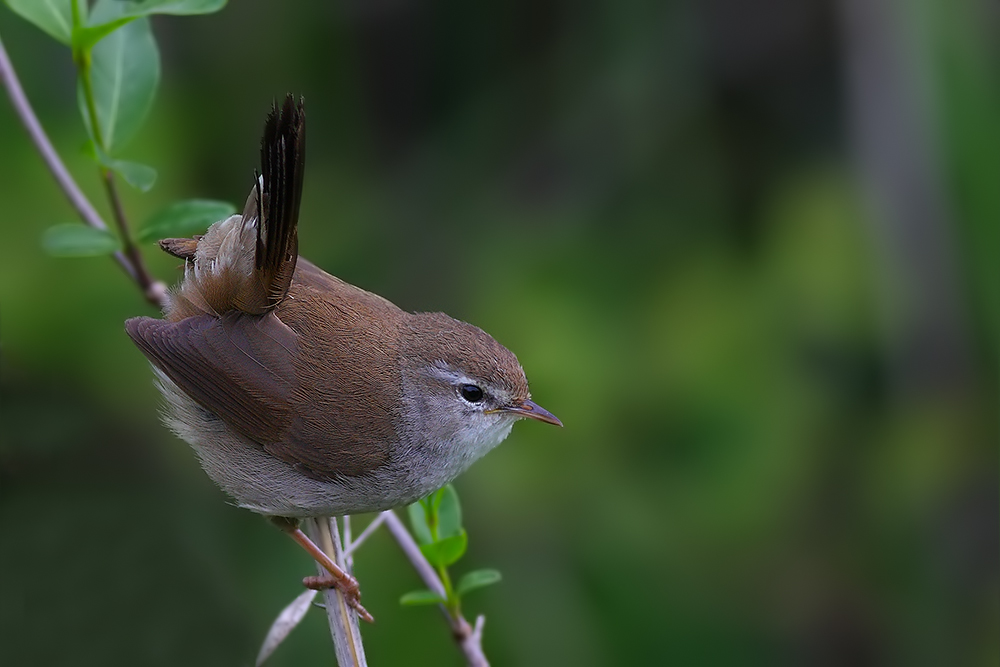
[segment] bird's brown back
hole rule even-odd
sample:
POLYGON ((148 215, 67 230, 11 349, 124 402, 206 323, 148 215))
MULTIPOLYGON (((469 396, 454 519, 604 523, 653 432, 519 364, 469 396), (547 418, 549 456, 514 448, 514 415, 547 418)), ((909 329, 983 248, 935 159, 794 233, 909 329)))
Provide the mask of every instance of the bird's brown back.
POLYGON ((399 440, 400 415, 399 338, 400 324, 408 315, 385 299, 341 281, 300 258, 288 295, 274 312, 297 336, 298 349, 294 362, 296 381, 289 398, 294 416, 286 435, 282 440, 267 447, 273 454, 307 468, 311 475, 362 474, 388 461, 390 447, 399 440))
POLYGON ((232 311, 221 316, 205 313, 175 321, 136 317, 126 323, 126 330, 147 357, 191 398, 241 435, 312 478, 325 479, 363 475, 388 462, 391 447, 399 440, 399 342, 399 323, 407 315, 382 298, 338 280, 300 258, 286 296, 272 312, 259 316, 232 311))

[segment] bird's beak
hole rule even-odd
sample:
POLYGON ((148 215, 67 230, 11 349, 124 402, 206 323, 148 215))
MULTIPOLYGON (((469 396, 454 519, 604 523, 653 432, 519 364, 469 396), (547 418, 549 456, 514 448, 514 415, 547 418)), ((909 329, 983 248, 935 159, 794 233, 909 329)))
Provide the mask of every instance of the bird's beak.
POLYGON ((504 412, 512 413, 520 417, 529 418, 562 427, 562 423, 556 416, 530 400, 525 400, 519 404, 504 408, 504 412))

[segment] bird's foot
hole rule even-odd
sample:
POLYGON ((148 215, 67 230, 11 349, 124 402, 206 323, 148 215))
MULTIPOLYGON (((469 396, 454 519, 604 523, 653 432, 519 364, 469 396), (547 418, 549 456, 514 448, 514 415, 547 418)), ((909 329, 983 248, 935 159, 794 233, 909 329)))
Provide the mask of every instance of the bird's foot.
POLYGON ((326 553, 312 542, 299 527, 299 520, 294 518, 276 517, 269 517, 274 524, 285 532, 311 555, 329 574, 321 576, 311 576, 303 579, 303 584, 308 588, 316 590, 335 588, 342 594, 347 604, 357 612, 360 618, 368 622, 375 622, 372 616, 360 603, 360 590, 357 580, 341 567, 326 553))
POLYGON ((368 622, 374 622, 374 618, 360 603, 360 590, 357 580, 346 574, 342 577, 331 574, 319 576, 308 576, 303 579, 303 585, 307 588, 314 590, 325 590, 335 588, 343 595, 347 604, 357 612, 360 618, 368 622))

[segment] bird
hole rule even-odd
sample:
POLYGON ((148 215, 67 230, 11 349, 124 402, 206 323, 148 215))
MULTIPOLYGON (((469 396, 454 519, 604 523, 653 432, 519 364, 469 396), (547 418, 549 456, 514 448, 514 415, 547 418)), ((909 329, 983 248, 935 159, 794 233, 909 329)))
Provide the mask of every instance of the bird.
POLYGON ((379 511, 408 504, 444 486, 505 439, 518 419, 526 418, 561 426, 560 420, 532 400, 525 374, 515 355, 480 328, 437 312, 406 312, 384 298, 336 278, 298 255, 298 223, 305 163, 305 102, 288 94, 282 105, 272 104, 261 139, 261 166, 242 212, 214 223, 203 235, 160 240, 160 248, 184 261, 183 280, 169 292, 163 318, 137 317, 125 321, 126 333, 151 364, 165 402, 164 419, 169 428, 192 446, 208 476, 240 506, 267 517, 303 547, 331 574, 322 584, 336 586, 364 620, 373 620, 360 603, 360 587, 299 529, 300 519, 379 511))

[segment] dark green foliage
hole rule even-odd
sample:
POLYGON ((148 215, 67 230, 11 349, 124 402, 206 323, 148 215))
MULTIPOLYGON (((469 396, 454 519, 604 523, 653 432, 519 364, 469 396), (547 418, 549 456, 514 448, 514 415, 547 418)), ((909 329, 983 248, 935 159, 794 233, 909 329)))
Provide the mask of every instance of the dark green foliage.
MULTIPOLYGON (((470 545, 455 571, 497 566, 505 583, 462 600, 467 618, 485 613, 485 650, 496 665, 998 664, 999 558, 997 554, 997 368, 1000 93, 995 24, 982 1, 881 2, 903 39, 887 40, 920 93, 911 107, 938 153, 932 169, 947 197, 948 263, 960 277, 955 299, 967 372, 933 384, 912 382, 936 357, 904 353, 897 335, 920 332, 907 313, 928 295, 890 276, 909 248, 893 244, 857 156, 867 150, 851 126, 841 5, 872 6, 864 2, 377 3, 241 1, 208 18, 152 17, 163 65, 162 84, 146 125, 117 157, 156 166, 161 176, 147 196, 122 188, 137 223, 179 199, 202 197, 242 202, 252 182, 261 116, 288 91, 306 96, 311 128, 299 251, 318 266, 412 310, 443 311, 483 327, 520 356, 535 399, 566 422, 564 431, 518 423, 507 442, 457 480, 470 545)), ((0 426, 0 571, 9 572, 0 595, 0 664, 171 665, 252 664, 260 638, 314 566, 279 532, 225 501, 186 446, 160 427, 148 365, 121 331, 125 317, 155 313, 109 260, 67 261, 47 258, 38 241, 47 226, 73 217, 6 103, 0 100, 0 426)), ((400 593, 424 587, 390 538, 379 531, 355 558, 365 603, 379 621, 363 631, 372 665, 458 664, 439 613, 399 607, 400 593)), ((102 196, 73 99, 71 51, 0 6, 0 33, 46 128, 96 203, 102 196)), ((313 612, 273 659, 273 665, 327 664, 331 658, 325 618, 313 612)), ((178 259, 147 249, 151 272, 169 283, 178 276, 178 259)))

